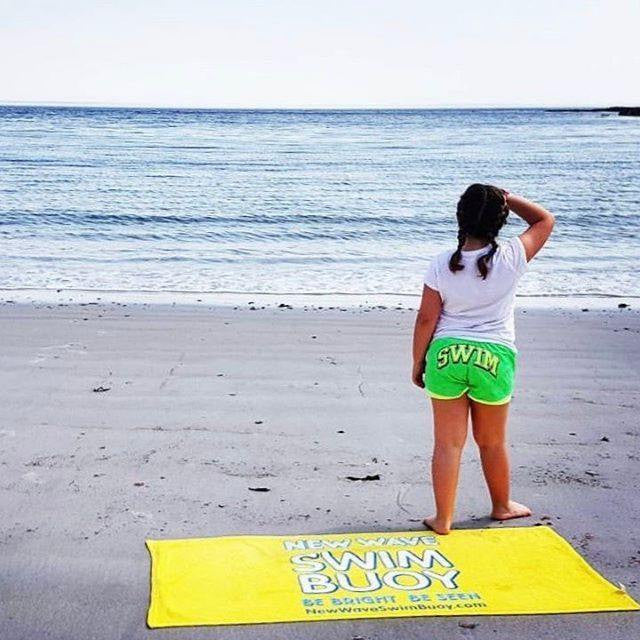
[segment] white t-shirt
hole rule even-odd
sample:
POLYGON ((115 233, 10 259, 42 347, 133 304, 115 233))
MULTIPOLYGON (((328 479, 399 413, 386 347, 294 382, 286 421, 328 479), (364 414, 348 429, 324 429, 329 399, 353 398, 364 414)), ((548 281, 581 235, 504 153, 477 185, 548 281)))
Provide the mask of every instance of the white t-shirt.
POLYGON ((515 350, 514 307, 516 285, 521 275, 526 271, 527 265, 525 250, 520 237, 516 237, 500 245, 488 265, 488 274, 486 280, 482 279, 476 265, 477 259, 489 250, 489 246, 474 251, 463 251, 460 262, 465 268, 454 273, 449 268, 449 260, 453 252, 449 250, 434 257, 428 268, 424 278, 424 284, 440 293, 443 303, 441 314, 433 338, 452 337, 472 339, 503 344, 515 350))

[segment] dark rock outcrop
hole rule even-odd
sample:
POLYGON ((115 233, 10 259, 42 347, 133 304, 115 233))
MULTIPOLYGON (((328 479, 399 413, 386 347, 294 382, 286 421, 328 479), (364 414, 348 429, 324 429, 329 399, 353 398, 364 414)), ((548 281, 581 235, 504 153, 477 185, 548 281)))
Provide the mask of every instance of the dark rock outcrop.
POLYGON ((631 116, 640 117, 640 107, 610 106, 612 107, 594 108, 555 108, 547 109, 547 111, 564 112, 611 112, 616 113, 621 116, 631 116))

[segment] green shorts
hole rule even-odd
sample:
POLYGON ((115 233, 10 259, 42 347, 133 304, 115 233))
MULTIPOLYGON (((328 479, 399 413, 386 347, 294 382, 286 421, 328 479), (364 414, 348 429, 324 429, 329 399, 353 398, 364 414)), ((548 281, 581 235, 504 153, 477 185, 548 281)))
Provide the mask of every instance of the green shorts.
POLYGON ((433 399, 454 399, 460 397, 466 393, 470 399, 484 404, 499 405, 510 401, 514 385, 516 354, 511 348, 500 344, 456 338, 443 337, 435 339, 430 345, 427 352, 424 379, 426 390, 433 399))

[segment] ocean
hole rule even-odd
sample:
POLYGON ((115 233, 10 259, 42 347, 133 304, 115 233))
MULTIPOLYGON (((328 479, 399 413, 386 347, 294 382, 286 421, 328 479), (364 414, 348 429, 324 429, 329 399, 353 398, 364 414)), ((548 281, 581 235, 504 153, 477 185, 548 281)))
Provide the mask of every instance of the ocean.
MULTIPOLYGON (((459 195, 471 181, 492 183, 539 202, 556 214, 557 224, 551 240, 520 283, 519 295, 537 297, 640 296, 639 261, 640 167, 640 119, 610 114, 519 109, 306 111, 270 110, 192 110, 0 106, 0 289, 39 291, 69 290, 155 292, 178 297, 183 292, 258 294, 336 294, 378 296, 419 295, 426 263, 436 253, 456 244, 455 206, 459 195)), ((511 237, 525 227, 513 213, 501 235, 511 237)))

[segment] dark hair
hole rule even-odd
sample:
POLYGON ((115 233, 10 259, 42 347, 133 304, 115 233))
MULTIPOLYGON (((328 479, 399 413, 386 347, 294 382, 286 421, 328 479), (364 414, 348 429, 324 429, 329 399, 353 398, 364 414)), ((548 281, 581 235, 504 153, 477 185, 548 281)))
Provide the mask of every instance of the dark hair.
POLYGON ((486 279, 488 272, 488 264, 498 248, 496 240, 499 231, 506 222, 509 210, 506 204, 504 191, 492 185, 472 184, 465 191, 460 198, 457 205, 458 237, 458 247, 449 260, 449 268, 454 273, 465 268, 460 262, 462 248, 468 236, 487 241, 491 245, 490 250, 478 258, 477 267, 482 278, 486 279))

